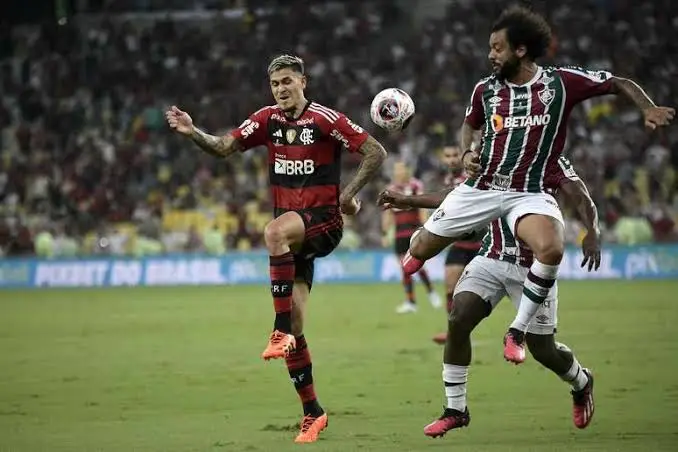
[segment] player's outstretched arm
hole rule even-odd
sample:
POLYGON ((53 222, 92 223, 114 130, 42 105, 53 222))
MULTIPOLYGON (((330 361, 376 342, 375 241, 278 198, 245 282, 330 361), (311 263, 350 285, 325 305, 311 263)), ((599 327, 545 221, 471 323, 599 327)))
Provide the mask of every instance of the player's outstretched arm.
POLYGON ((438 192, 436 192, 418 195, 412 195, 408 196, 401 193, 395 192, 387 189, 381 192, 378 197, 377 204, 386 208, 398 208, 402 209, 407 208, 433 209, 439 207, 445 198, 452 190, 452 187, 438 192))
POLYGON ((194 125, 189 136, 202 150, 211 155, 217 157, 224 158, 234 153, 242 151, 243 148, 235 137, 231 135, 221 136, 216 136, 208 134, 196 127, 194 125))
POLYGON ((657 106, 637 83, 629 79, 617 77, 612 77, 612 93, 623 95, 632 101, 643 113, 646 127, 654 129, 659 126, 667 126, 675 116, 675 108, 657 106))
POLYGON ((190 138, 204 151, 214 156, 223 158, 242 150, 241 144, 232 135, 222 136, 216 136, 205 133, 194 125, 192 119, 189 114, 179 109, 173 105, 166 113, 166 117, 169 127, 177 132, 190 138))
POLYGON ((362 154, 362 161, 354 178, 344 189, 340 196, 340 205, 349 204, 355 196, 365 185, 369 180, 373 179, 380 169, 382 164, 386 158, 387 152, 379 142, 370 135, 357 151, 362 154))
POLYGON ((597 208, 590 195, 584 182, 579 180, 567 180, 561 184, 560 189, 565 196, 568 203, 576 209, 579 217, 587 231, 587 233, 582 243, 584 258, 580 266, 584 267, 588 262, 588 271, 599 269, 601 257, 600 246, 600 234, 598 214, 597 208))

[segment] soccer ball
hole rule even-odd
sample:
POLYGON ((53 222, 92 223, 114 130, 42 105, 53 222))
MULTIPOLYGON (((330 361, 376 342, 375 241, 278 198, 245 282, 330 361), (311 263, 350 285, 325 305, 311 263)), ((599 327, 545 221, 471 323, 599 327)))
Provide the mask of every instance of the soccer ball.
POLYGON ((376 125, 385 130, 391 132, 404 130, 408 125, 414 115, 415 111, 414 103, 410 96, 403 90, 396 88, 389 88, 383 90, 376 95, 372 101, 370 109, 371 119, 376 125))

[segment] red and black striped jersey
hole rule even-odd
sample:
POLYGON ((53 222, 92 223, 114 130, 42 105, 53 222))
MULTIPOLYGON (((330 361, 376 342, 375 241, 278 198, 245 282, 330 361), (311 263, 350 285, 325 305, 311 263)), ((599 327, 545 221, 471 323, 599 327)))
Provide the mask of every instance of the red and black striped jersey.
MULTIPOLYGON (((394 217, 395 229, 395 234, 396 238, 409 238, 421 225, 420 209, 397 209, 392 209, 394 217)), ((407 196, 421 195, 424 191, 424 187, 422 182, 415 178, 411 178, 406 184, 391 184, 387 189, 397 192, 402 193, 407 196)))
POLYGON ((276 217, 287 211, 298 211, 310 209, 335 209, 339 216, 338 202, 340 190, 341 156, 343 151, 356 152, 369 136, 362 128, 351 121, 343 114, 314 102, 309 102, 299 117, 295 119, 288 118, 278 106, 267 106, 254 113, 231 133, 241 144, 245 150, 264 144, 268 150, 269 176, 274 213, 276 217))

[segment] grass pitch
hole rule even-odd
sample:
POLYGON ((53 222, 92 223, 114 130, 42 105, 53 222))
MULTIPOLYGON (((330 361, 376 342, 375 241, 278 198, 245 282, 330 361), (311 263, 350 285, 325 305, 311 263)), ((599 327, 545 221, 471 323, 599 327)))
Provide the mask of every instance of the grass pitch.
POLYGON ((596 375, 596 416, 588 429, 580 432, 572 424, 568 387, 530 359, 518 368, 503 362, 501 339, 514 311, 507 301, 476 330, 468 393, 472 425, 436 441, 423 436, 423 426, 440 414, 444 396, 441 379, 441 349, 429 340, 446 326, 444 312, 431 310, 420 293, 421 309, 417 315, 396 316, 393 308, 403 298, 399 285, 317 285, 313 291, 306 334, 313 359, 317 392, 331 419, 318 444, 293 445, 301 410, 282 362, 264 362, 259 357, 271 326, 272 310, 268 287, 170 288, 0 292, 0 451, 145 451, 280 451, 305 449, 321 451, 407 451, 430 450, 478 451, 645 451, 678 450, 678 282, 564 282, 560 289, 559 336, 596 375))

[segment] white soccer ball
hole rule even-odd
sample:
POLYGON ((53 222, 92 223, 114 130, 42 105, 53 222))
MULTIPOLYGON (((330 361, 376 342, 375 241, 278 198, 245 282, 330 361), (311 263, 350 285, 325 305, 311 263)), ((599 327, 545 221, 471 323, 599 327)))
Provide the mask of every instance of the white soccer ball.
POLYGON ((415 111, 415 106, 413 101, 409 95, 403 90, 396 88, 388 88, 378 93, 371 102, 370 113, 372 121, 379 127, 391 132, 404 130, 407 126, 414 115, 415 111))

